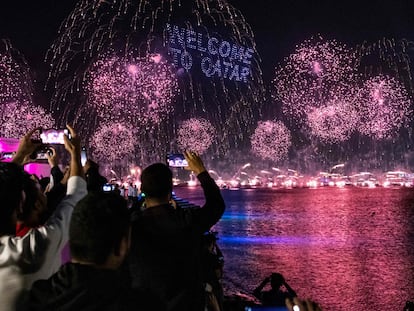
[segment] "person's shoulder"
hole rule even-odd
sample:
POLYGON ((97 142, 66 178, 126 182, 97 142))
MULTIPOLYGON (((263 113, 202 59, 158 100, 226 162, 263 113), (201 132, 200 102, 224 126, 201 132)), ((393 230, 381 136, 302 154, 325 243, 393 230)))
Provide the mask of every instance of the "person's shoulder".
POLYGON ((127 291, 125 297, 122 298, 125 303, 125 310, 131 310, 150 311, 165 311, 166 307, 164 303, 162 303, 158 296, 157 296, 148 290, 132 289, 127 291))

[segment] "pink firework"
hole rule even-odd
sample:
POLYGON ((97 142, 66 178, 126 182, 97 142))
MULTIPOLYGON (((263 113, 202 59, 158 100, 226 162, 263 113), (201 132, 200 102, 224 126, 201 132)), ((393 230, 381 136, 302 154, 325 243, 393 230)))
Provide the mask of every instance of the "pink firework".
POLYGON ((30 130, 39 127, 41 127, 45 129, 54 127, 55 123, 53 117, 42 108, 26 103, 9 102, 0 106, 0 136, 11 138, 20 138, 30 130))
POLYGON ((283 64, 276 69, 276 77, 273 82, 275 89, 275 94, 277 99, 281 100, 283 112, 298 122, 305 120, 306 113, 316 107, 322 107, 327 105, 329 101, 335 100, 342 95, 337 93, 339 87, 345 85, 351 85, 356 79, 356 58, 355 53, 344 45, 339 43, 334 40, 326 41, 320 38, 308 40, 297 46, 295 52, 286 58, 283 64))
POLYGON ((177 137, 177 141, 179 146, 184 150, 192 150, 197 152, 200 154, 204 153, 211 145, 213 141, 216 136, 216 131, 212 124, 208 120, 200 118, 192 118, 182 122, 178 130, 177 137))
MULTIPOLYGON (((227 1, 195 0, 182 1, 172 0, 80 0, 61 26, 59 35, 47 55, 51 65, 48 85, 53 93, 51 106, 61 112, 60 120, 75 119, 75 125, 92 134, 97 126, 95 109, 101 118, 122 121, 127 116, 134 126, 148 120, 154 124, 142 124, 149 130, 157 129, 164 131, 159 136, 171 138, 183 117, 205 116, 222 135, 219 149, 225 153, 231 147, 240 145, 248 136, 255 124, 255 119, 259 117, 265 92, 259 57, 253 32, 242 13, 227 1), (175 66, 180 92, 173 104, 174 112, 170 113, 168 92, 176 94, 172 83, 164 88, 152 73, 152 68, 165 67, 165 60, 175 66), (223 57, 214 52, 216 44, 222 55, 227 54, 228 44, 232 45, 230 54, 223 57), (140 67, 144 64, 151 64, 150 68, 141 74, 140 67), (151 83, 141 91, 136 83, 151 83), (145 57, 142 61, 128 57, 132 52, 134 56, 145 57), (112 58, 111 51, 126 59, 112 58), (93 86, 95 78, 101 86, 93 86), (111 89, 107 83, 116 85, 111 89), (156 87, 162 87, 157 94, 156 87), (181 32, 176 38, 176 31, 181 32), (196 42, 191 38, 196 35, 196 42), (137 81, 132 81, 135 74, 137 81), (209 49, 213 51, 211 58, 209 49)), ((171 141, 158 141, 158 151, 171 141)), ((168 73, 165 78, 171 79, 168 73)))
POLYGON ((139 58, 129 57, 123 58, 115 56, 106 57, 97 61, 90 72, 86 88, 88 93, 88 97, 87 104, 95 108, 99 116, 104 120, 120 120, 127 119, 132 122, 137 123, 149 122, 158 123, 167 117, 173 110, 172 100, 178 93, 178 84, 170 65, 162 61, 161 55, 152 55, 146 58, 139 58))
POLYGON ((287 156, 289 149, 291 145, 291 136, 290 132, 287 128, 282 122, 278 121, 259 121, 256 129, 254 133, 251 138, 252 151, 257 155, 263 159, 268 159, 276 162, 281 160, 287 156))
POLYGON ((307 122, 311 131, 311 135, 318 138, 320 141, 328 143, 335 143, 342 142, 348 139, 351 133, 355 130, 358 123, 358 115, 353 106, 349 104, 349 102, 336 101, 330 103, 326 106, 311 109, 307 115, 307 122))
POLYGON ((137 136, 133 127, 127 124, 115 123, 110 124, 106 124, 100 127, 91 138, 90 144, 93 150, 93 155, 97 160, 108 163, 109 162, 119 162, 124 159, 133 157, 135 148, 137 145, 137 136))
POLYGON ((403 85, 398 81, 390 76, 380 75, 366 81, 360 91, 358 98, 358 110, 361 120, 359 126, 359 131, 363 134, 367 135, 376 139, 388 139, 393 137, 401 127, 407 126, 412 113, 411 106, 411 102, 407 92, 403 85))
POLYGON ((0 105, 9 102, 31 102, 32 92, 32 81, 28 65, 20 53, 13 48, 8 40, 1 40, 0 43, 0 105))

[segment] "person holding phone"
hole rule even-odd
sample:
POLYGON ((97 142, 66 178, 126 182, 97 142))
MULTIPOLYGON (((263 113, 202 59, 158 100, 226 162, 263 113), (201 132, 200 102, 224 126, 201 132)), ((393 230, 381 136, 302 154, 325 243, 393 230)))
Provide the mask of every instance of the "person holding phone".
POLYGON ((198 154, 186 151, 184 155, 188 165, 185 169, 195 173, 203 189, 206 202, 202 208, 174 208, 170 203, 173 188, 172 173, 170 169, 166 164, 160 163, 153 164, 144 169, 141 176, 141 190, 145 195, 145 206, 143 210, 137 208, 132 213, 131 249, 129 256, 129 264, 133 287, 138 288, 149 289, 155 294, 168 306, 166 310, 195 311, 203 311, 205 306, 205 285, 202 278, 201 255, 201 247, 204 232, 208 231, 221 217, 225 208, 225 204, 219 188, 210 176, 198 154))
POLYGON ((40 144, 33 141, 32 136, 38 129, 28 132, 20 141, 16 154, 11 163, 0 163, 0 200, 2 204, 0 211, 0 280, 0 299, 3 308, 12 310, 12 303, 21 289, 30 287, 35 280, 47 278, 57 270, 61 263, 60 252, 68 240, 68 228, 73 208, 78 201, 86 195, 86 186, 80 162, 80 138, 72 127, 68 126, 72 136, 72 140, 64 137, 65 148, 71 156, 70 169, 70 175, 67 187, 66 196, 43 226, 32 229, 22 237, 15 236, 17 218, 26 209, 30 210, 38 206, 47 204, 47 200, 39 185, 23 170, 22 165, 40 144))
POLYGON ((282 274, 278 273, 273 273, 268 277, 266 277, 254 291, 253 293, 255 297, 257 297, 261 301, 264 306, 285 306, 285 300, 288 298, 293 298, 297 296, 296 293, 285 280, 282 274), (271 289, 267 291, 263 291, 263 288, 270 282, 271 289), (286 290, 281 289, 283 285, 286 290))

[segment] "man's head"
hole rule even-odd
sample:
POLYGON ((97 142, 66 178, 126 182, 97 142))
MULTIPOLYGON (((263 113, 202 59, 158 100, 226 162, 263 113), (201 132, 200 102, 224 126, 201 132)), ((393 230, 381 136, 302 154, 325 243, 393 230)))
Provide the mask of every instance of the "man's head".
POLYGON ((271 287, 276 290, 280 288, 283 284, 284 283, 284 279, 282 275, 279 273, 272 273, 270 283, 271 281, 271 287))
POLYGON ((173 175, 169 167, 164 164, 160 163, 156 163, 151 165, 144 169, 141 175, 141 191, 145 194, 146 198, 151 198, 162 199, 167 198, 171 195, 173 184, 172 179, 173 175))
POLYGON ((0 200, 1 204, 0 213, 0 235, 6 235, 15 234, 16 221, 19 220, 25 222, 38 205, 43 203, 43 195, 37 186, 37 184, 23 169, 23 168, 13 163, 0 163, 0 200))
POLYGON ((127 207, 127 203, 124 198, 113 192, 94 192, 89 194, 78 203, 75 208, 72 215, 69 232, 69 245, 73 261, 101 266, 105 265, 109 268, 118 268, 125 258, 129 243, 129 213, 127 207))

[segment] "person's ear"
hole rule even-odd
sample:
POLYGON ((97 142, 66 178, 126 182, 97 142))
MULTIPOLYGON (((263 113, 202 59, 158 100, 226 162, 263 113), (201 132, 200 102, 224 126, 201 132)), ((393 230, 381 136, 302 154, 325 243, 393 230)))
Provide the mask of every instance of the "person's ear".
POLYGON ((26 194, 24 190, 22 190, 21 193, 19 204, 17 208, 16 209, 16 214, 19 219, 19 216, 23 214, 24 205, 26 200, 26 194))
POLYGON ((130 246, 130 242, 129 235, 128 236, 124 236, 121 241, 119 247, 119 249, 116 255, 120 257, 122 262, 127 255, 129 251, 130 246))

